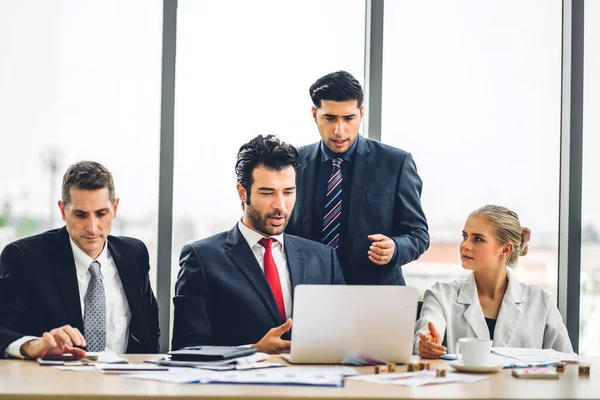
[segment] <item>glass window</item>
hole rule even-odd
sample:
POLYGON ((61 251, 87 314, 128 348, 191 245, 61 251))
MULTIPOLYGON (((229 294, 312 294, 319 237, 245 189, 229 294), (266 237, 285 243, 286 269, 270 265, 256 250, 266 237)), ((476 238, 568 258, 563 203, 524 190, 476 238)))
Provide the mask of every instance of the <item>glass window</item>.
POLYGON ((600 16, 600 3, 587 0, 585 4, 584 39, 584 91, 583 136, 582 219, 581 280, 580 315, 580 341, 579 346, 580 354, 588 356, 600 356, 600 342, 597 337, 600 327, 600 209, 600 190, 598 186, 598 171, 600 171, 600 161, 597 156, 600 149, 600 116, 597 111, 600 106, 600 50, 600 28, 596 22, 600 16))
POLYGON ((174 208, 172 269, 174 282, 179 267, 178 260, 182 245, 232 228, 242 213, 236 190, 235 162, 237 152, 242 144, 259 134, 276 134, 289 143, 301 146, 321 139, 311 115, 311 102, 308 92, 310 85, 319 77, 335 70, 346 70, 362 80, 364 73, 365 0, 253 1, 204 2, 180 0, 178 10, 175 134, 174 208))
POLYGON ((154 0, 83 2, 76 0, 53 2, 42 0, 0 2, 0 37, 4 38, 0 58, 0 132, 3 149, 0 165, 0 250, 10 241, 63 225, 57 203, 60 197, 62 176, 69 164, 86 159, 101 162, 114 174, 117 195, 121 200, 118 216, 113 225, 113 234, 137 237, 148 245, 153 279, 155 275, 157 246, 158 174, 159 155, 162 1, 154 0))
POLYGON ((459 254, 462 227, 470 212, 486 204, 497 204, 511 208, 519 214, 522 224, 532 229, 529 255, 520 259, 517 271, 522 281, 541 285, 556 292, 557 261, 561 75, 561 3, 541 0, 524 2, 516 0, 493 2, 470 0, 452 1, 437 0, 428 2, 392 1, 385 3, 382 141, 412 153, 424 183, 422 201, 430 227, 431 247, 420 259, 404 268, 407 284, 419 287, 422 291, 437 281, 446 281, 465 276, 468 272, 461 268, 459 254))

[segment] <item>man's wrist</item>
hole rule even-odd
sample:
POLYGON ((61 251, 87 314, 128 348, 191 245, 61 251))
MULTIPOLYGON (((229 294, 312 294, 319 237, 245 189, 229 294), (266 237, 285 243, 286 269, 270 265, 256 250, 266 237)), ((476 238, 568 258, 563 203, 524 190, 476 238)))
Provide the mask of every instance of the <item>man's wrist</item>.
POLYGON ((13 342, 7 347, 5 351, 5 355, 12 358, 16 358, 23 359, 27 357, 22 351, 23 346, 33 340, 39 339, 38 337, 32 336, 25 336, 18 339, 13 342))
POLYGON ((391 238, 394 244, 394 252, 389 262, 390 263, 395 263, 398 257, 398 245, 395 239, 391 238))

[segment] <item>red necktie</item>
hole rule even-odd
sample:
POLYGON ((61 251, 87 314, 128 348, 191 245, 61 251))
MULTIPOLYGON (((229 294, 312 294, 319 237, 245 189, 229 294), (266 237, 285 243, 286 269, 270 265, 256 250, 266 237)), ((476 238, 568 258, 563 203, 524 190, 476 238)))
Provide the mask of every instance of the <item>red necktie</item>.
POLYGON ((265 248, 264 261, 264 269, 265 275, 274 296, 281 316, 283 321, 286 321, 286 316, 283 295, 278 271, 272 253, 272 244, 275 239, 271 238, 263 238, 258 242, 265 248))

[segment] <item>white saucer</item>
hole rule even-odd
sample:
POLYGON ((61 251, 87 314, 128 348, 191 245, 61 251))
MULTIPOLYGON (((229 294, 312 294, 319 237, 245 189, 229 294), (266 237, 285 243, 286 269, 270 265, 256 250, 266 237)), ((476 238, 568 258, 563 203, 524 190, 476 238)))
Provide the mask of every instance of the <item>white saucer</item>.
POLYGON ((497 372, 503 368, 503 364, 493 364, 489 363, 488 365, 482 366, 465 366, 462 362, 458 361, 452 361, 448 364, 455 369, 462 372, 467 372, 488 373, 497 372))

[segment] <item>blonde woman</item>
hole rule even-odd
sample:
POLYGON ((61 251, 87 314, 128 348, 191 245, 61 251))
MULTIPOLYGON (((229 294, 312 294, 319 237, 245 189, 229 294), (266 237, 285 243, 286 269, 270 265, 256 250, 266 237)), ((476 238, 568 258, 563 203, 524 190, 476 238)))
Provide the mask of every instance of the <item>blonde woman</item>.
POLYGON ((531 230, 521 227, 516 213, 504 207, 487 205, 470 214, 465 224, 460 250, 462 267, 473 272, 468 278, 448 283, 437 283, 425 292, 421 315, 415 326, 414 352, 424 358, 438 358, 446 352, 455 353, 456 342, 462 337, 473 337, 493 341, 493 347, 550 348, 564 352, 572 352, 572 346, 555 301, 547 290, 540 287, 519 282, 510 268, 517 266, 518 258, 527 254, 531 230), (441 344, 446 336, 447 349, 441 344))

